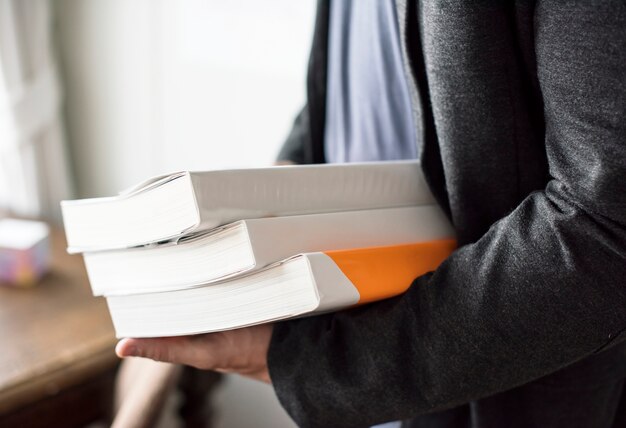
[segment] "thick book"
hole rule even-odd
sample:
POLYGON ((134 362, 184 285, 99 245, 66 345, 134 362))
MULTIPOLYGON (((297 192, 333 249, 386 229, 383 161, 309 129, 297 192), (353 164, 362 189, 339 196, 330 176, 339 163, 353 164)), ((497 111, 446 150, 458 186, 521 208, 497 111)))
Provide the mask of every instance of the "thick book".
POLYGON ((419 163, 415 161, 396 161, 351 164, 307 165, 199 172, 182 172, 150 179, 115 197, 62 201, 61 206, 70 253, 133 247, 168 240, 197 231, 209 229, 245 218, 255 218, 421 205, 433 205, 435 201, 425 181, 419 163))
POLYGON ((454 237, 454 231, 441 209, 435 205, 425 206, 355 211, 242 220, 207 232, 186 236, 174 242, 144 247, 121 250, 85 253, 84 258, 94 295, 111 295, 171 291, 210 283, 257 269, 299 253, 402 244, 454 237))
POLYGON ((211 285, 169 292, 130 295, 108 296, 107 300, 117 337, 159 337, 185 335, 226 330, 302 316, 334 311, 399 295, 407 290, 415 278, 436 268, 455 249, 455 240, 436 240, 424 243, 300 254, 256 272, 211 285))

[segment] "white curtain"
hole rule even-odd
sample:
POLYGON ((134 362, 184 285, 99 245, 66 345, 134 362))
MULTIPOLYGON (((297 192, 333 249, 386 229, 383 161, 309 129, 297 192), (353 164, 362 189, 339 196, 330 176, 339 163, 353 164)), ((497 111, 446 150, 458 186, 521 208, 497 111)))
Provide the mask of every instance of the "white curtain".
POLYGON ((0 209, 16 214, 59 220, 59 200, 70 197, 71 193, 64 133, 60 114, 61 102, 61 93, 52 41, 52 18, 49 0, 0 0, 0 209))

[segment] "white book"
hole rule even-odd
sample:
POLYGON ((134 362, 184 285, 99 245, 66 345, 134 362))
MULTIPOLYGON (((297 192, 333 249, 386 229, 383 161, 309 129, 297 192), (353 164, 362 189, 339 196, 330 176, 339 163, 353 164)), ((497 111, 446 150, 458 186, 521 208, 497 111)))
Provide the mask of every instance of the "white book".
POLYGON ((115 197, 65 201, 61 203, 69 253, 126 248, 168 240, 197 231, 209 229, 245 218, 254 218, 421 205, 431 205, 435 203, 417 160, 352 164, 307 165, 199 172, 183 172, 153 178, 115 197))
POLYGON ((159 293, 108 296, 107 300, 117 337, 157 337, 186 335, 225 330, 301 316, 323 313, 383 299, 401 294, 409 288, 416 277, 435 269, 455 248, 455 240, 437 240, 422 243, 300 254, 256 272, 215 284, 182 290, 159 293))
POLYGON ((368 210, 242 220, 207 232, 184 237, 176 242, 121 250, 87 253, 83 255, 94 295, 116 295, 168 291, 194 287, 255 270, 298 253, 347 249, 419 242, 454 237, 454 232, 445 215, 437 205, 368 210))

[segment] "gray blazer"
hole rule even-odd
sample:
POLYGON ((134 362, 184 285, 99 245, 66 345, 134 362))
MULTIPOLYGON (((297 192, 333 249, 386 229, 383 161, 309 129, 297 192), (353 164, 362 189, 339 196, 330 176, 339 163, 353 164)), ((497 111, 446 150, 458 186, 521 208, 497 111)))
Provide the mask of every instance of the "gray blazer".
MULTIPOLYGON (((626 427, 626 51, 626 3, 622 1, 398 1, 398 12, 423 166, 432 189, 457 230, 461 247, 435 271, 415 279, 407 294, 346 312, 280 323, 275 328, 269 353, 270 373, 278 398, 299 426, 365 426, 389 420, 415 418, 407 427, 626 427)), ((308 76, 308 101, 279 157, 299 162, 324 162, 323 144, 328 8, 328 0, 320 1, 308 76)))

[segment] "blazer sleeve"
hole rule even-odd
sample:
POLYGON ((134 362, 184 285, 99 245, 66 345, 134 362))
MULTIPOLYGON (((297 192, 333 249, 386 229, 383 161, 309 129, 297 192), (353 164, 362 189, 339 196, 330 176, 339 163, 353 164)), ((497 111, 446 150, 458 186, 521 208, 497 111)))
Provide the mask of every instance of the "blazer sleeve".
POLYGON ((435 271, 417 278, 405 295, 348 311, 276 324, 268 355, 271 380, 282 404, 299 426, 365 426, 386 420, 407 418, 422 413, 445 409, 518 386, 555 371, 625 339, 626 314, 626 5, 620 1, 598 5, 568 2, 538 3, 535 18, 535 38, 538 74, 545 105, 546 142, 551 178, 545 189, 532 194, 477 241, 459 249, 435 271))
POLYGON ((305 147, 311 144, 310 128, 309 121, 308 105, 305 105, 298 114, 295 119, 293 125, 289 134, 278 154, 277 161, 289 161, 297 164, 301 164, 305 163, 305 147))

